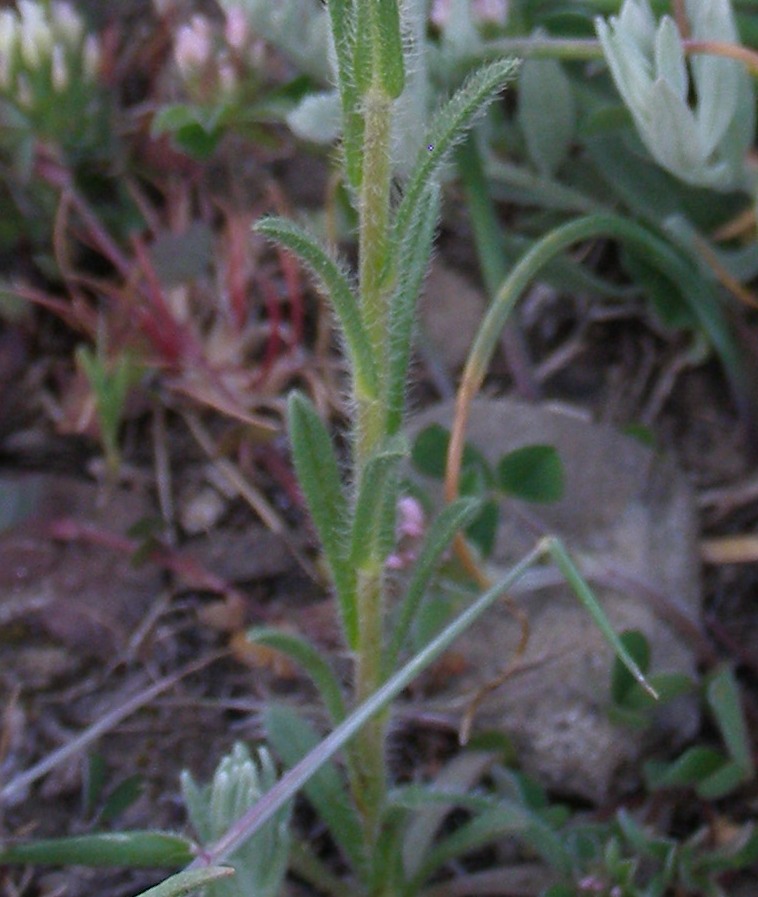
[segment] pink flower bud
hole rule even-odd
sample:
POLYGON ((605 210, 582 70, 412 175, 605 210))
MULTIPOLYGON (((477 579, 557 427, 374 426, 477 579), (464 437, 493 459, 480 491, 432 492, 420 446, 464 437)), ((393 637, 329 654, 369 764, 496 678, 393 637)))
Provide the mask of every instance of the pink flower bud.
POLYGON ((232 6, 227 9, 225 27, 225 39, 229 46, 238 51, 243 49, 248 39, 248 28, 247 17, 244 10, 241 6, 232 6))

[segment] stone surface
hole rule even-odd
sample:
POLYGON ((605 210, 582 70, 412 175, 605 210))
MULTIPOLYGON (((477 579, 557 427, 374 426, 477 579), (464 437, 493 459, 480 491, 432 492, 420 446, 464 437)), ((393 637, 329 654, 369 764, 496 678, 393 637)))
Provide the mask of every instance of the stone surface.
MULTIPOLYGON (((591 580, 594 591, 617 630, 639 629, 651 643, 652 672, 675 671, 695 673, 695 652, 683 632, 698 629, 700 607, 696 509, 688 483, 672 461, 609 426, 593 424, 564 409, 528 405, 511 400, 478 400, 474 403, 466 437, 494 464, 504 453, 528 444, 547 443, 556 447, 564 463, 566 478, 565 496, 554 504, 531 504, 510 499, 502 500, 502 518, 492 562, 501 570, 525 554, 542 534, 557 534, 591 580)), ((633 782, 635 767, 652 742, 671 749, 693 734, 698 724, 697 707, 684 699, 661 712, 653 733, 645 736, 613 725, 606 716, 612 651, 568 587, 542 568, 512 594, 529 617, 530 640, 517 672, 487 698, 478 712, 475 727, 505 728, 517 745, 524 768, 556 790, 601 802, 633 782), (537 588, 536 576, 547 574, 549 585, 537 588)), ((446 689, 446 705, 465 707, 464 697, 501 673, 514 654, 520 629, 503 604, 496 606, 457 642, 454 649, 466 658, 465 668, 446 689)), ((411 421, 411 435, 433 422, 449 427, 454 413, 451 401, 426 410, 411 421)), ((439 498, 439 485, 422 478, 425 487, 439 498)))

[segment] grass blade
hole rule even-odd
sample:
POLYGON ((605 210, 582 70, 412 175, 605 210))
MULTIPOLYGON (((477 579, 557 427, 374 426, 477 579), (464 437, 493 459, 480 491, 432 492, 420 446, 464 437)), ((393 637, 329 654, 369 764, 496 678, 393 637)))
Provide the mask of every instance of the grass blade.
POLYGON ((550 537, 544 541, 547 550, 572 589, 590 615, 596 625, 619 659, 640 686, 654 698, 658 698, 656 691, 650 684, 642 671, 613 628, 604 611, 567 552, 562 542, 555 537, 550 537))

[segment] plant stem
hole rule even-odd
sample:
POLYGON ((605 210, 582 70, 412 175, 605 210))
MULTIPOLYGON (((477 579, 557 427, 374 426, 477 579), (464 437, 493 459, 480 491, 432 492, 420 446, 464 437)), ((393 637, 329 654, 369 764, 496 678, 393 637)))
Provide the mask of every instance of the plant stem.
POLYGON ((363 173, 360 201, 360 290, 362 311, 376 359, 381 362, 384 353, 387 315, 387 295, 382 286, 382 276, 386 261, 389 226, 391 167, 390 151, 391 129, 391 99, 381 87, 371 86, 364 99, 365 128, 363 173))
MULTIPOLYGON (((386 390, 387 370, 386 352, 388 313, 388 292, 382 278, 388 251, 391 172, 390 148, 391 134, 391 99, 375 78, 363 98, 364 124, 364 152, 360 199, 359 260, 361 308, 380 381, 381 394, 386 390)), ((356 704, 364 702, 381 687, 383 674, 384 607, 383 558, 371 556, 357 573, 358 640, 354 692, 356 704)), ((354 798, 363 818, 366 842, 369 848, 376 843, 387 792, 386 753, 385 749, 387 713, 383 710, 357 734, 353 748, 353 761, 357 776, 354 798)), ((355 481, 359 482, 368 461, 380 447, 386 435, 387 410, 382 399, 368 401, 355 394, 356 409, 353 439, 353 464, 355 481)))

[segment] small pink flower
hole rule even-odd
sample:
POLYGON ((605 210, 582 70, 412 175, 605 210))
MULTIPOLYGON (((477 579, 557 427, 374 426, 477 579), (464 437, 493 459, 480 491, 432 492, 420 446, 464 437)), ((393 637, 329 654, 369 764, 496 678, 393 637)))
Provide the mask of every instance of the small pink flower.
POLYGON ((403 496, 398 500, 397 507, 396 540, 398 544, 396 550, 388 556, 385 562, 386 568, 390 570, 404 570, 412 566, 418 558, 418 544, 425 534, 426 528, 426 520, 423 508, 419 501, 415 498, 410 496, 403 496))
POLYGON ((182 25, 177 32, 174 50, 176 62, 182 74, 186 76, 196 72, 204 67, 210 59, 213 51, 211 28, 209 20, 202 15, 193 15, 189 25, 182 25))
POLYGON ((406 538, 417 539, 423 537, 426 527, 426 521, 423 508, 418 500, 410 496, 403 496, 398 502, 397 539, 406 538))
POLYGON ((238 51, 242 50, 247 42, 248 38, 248 26, 247 17, 242 6, 232 6, 227 9, 225 27, 225 39, 229 46, 238 51))
MULTIPOLYGON (((480 23, 490 22, 496 24, 504 25, 508 17, 508 0, 472 0, 471 10, 474 19, 480 23)), ((438 27, 444 27, 449 18, 452 0, 434 0, 430 14, 431 22, 438 27)))

